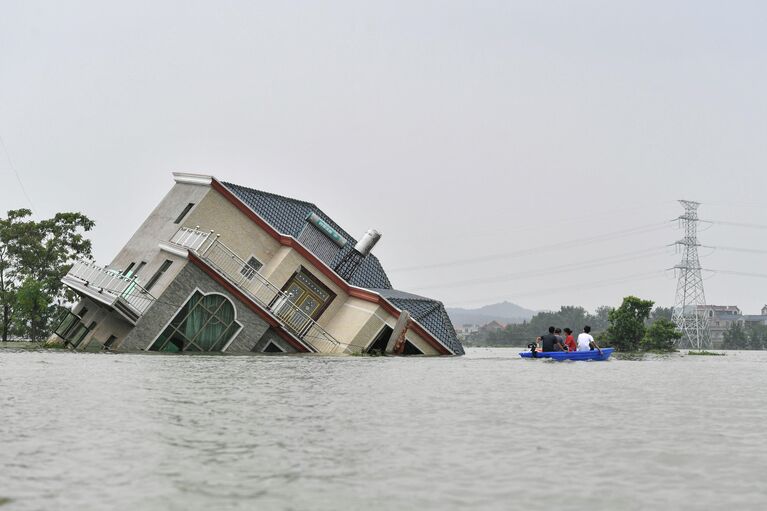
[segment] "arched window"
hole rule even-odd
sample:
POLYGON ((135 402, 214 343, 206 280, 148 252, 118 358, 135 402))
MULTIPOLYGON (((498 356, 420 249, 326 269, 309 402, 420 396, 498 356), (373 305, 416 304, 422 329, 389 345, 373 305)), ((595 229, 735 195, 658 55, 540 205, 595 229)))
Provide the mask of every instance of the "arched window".
POLYGON ((168 326, 148 349, 152 351, 173 352, 196 352, 221 351, 239 330, 242 326, 235 321, 235 313, 233 304, 223 295, 215 294, 205 295, 197 290, 179 311, 168 326))

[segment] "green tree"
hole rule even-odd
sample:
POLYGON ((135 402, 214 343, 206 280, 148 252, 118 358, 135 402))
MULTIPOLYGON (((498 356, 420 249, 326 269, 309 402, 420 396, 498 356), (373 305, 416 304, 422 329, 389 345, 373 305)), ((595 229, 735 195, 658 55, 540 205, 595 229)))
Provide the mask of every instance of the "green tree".
POLYGON ((645 320, 649 317, 654 301, 644 300, 634 296, 629 296, 624 298, 621 306, 610 311, 608 316, 610 323, 605 336, 609 343, 619 351, 633 351, 638 349, 645 333, 645 320))
POLYGON ((767 345, 767 326, 758 324, 751 324, 747 330, 747 334, 748 340, 746 345, 746 349, 755 350, 763 350, 767 345))
POLYGON ((675 324, 668 319, 660 318, 651 324, 647 329, 641 344, 642 349, 656 351, 675 351, 675 342, 682 338, 682 333, 678 331, 675 324))
POLYGON ((738 322, 733 322, 727 330, 723 334, 723 348, 735 350, 743 349, 747 349, 748 341, 748 336, 744 328, 738 322))
POLYGON ((671 321, 673 312, 673 307, 664 307, 658 306, 653 309, 650 318, 650 322, 655 322, 661 319, 665 319, 671 321))
POLYGON ((6 219, 0 220, 0 275, 2 281, 0 293, 3 309, 3 333, 6 340, 9 327, 15 326, 20 334, 39 339, 47 334, 55 317, 55 313, 66 302, 75 297, 60 283, 62 278, 77 258, 91 258, 91 242, 83 234, 93 228, 94 222, 81 213, 64 212, 55 214, 53 218, 36 221, 32 219, 30 209, 10 210, 6 219))

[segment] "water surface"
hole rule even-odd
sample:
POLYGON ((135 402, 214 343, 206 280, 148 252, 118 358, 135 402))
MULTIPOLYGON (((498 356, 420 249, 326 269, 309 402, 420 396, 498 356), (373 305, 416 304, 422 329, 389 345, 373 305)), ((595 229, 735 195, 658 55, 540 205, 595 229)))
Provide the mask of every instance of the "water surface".
POLYGON ((767 509, 767 392, 767 352, 730 352, 724 357, 669 356, 640 361, 558 362, 519 359, 514 349, 475 349, 458 358, 271 356, 205 356, 93 354, 52 351, 0 351, 0 498, 12 499, 1 510, 25 510, 434 509, 767 509))

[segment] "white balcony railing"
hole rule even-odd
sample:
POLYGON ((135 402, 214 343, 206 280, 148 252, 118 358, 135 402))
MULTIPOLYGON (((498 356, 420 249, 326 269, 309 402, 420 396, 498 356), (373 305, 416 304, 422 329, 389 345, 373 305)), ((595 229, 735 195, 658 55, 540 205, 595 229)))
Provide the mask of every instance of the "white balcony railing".
POLYGON ((191 250, 201 259, 229 280, 255 302, 278 318, 289 332, 309 345, 319 352, 334 352, 342 345, 334 337, 317 324, 315 320, 292 301, 291 297, 272 283, 220 241, 212 232, 208 233, 194 229, 182 228, 172 237, 171 242, 191 250))
POLYGON ((206 241, 213 236, 213 231, 207 232, 200 231, 198 226, 197 229, 182 227, 172 236, 170 242, 188 249, 195 250, 199 250, 206 241))
POLYGON ((77 261, 64 278, 64 283, 78 285, 91 289, 103 297, 103 302, 113 305, 118 301, 126 303, 133 311, 137 317, 142 315, 156 299, 139 285, 136 277, 127 277, 115 270, 107 269, 85 261, 77 261))

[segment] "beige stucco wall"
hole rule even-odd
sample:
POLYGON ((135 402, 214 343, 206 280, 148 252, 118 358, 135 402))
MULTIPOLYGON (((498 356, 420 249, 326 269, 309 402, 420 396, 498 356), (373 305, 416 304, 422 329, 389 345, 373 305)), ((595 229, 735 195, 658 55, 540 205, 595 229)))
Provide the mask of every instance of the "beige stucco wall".
MULTIPOLYGON (((184 226, 214 231, 220 235, 219 240, 245 261, 253 255, 265 265, 259 272, 275 286, 281 289, 301 266, 302 266, 336 295, 328 307, 317 320, 318 324, 324 328, 341 342, 347 343, 354 338, 377 306, 363 313, 364 319, 347 314, 347 320, 335 320, 349 299, 345 292, 292 247, 284 246, 268 234, 219 193, 211 189, 184 222, 184 226)), ((357 299, 353 299, 355 303, 367 303, 357 299)))
POLYGON ((199 227, 203 231, 213 230, 220 235, 219 240, 246 261, 253 255, 262 263, 266 265, 273 257, 281 245, 254 223, 244 214, 218 192, 210 188, 209 191, 195 208, 182 223, 183 226, 193 228, 199 227))
MULTIPOLYGON (((182 223, 184 227, 198 228, 205 231, 214 230, 219 236, 219 240, 246 261, 253 255, 265 265, 258 271, 278 288, 282 288, 298 269, 302 266, 336 295, 333 301, 316 321, 340 342, 365 348, 375 337, 385 323, 394 326, 397 320, 377 304, 349 296, 339 287, 292 247, 284 246, 267 233, 217 191, 210 189, 182 223)), ((438 354, 428 343, 411 331, 406 338, 427 354, 438 354)), ((182 265, 175 265, 173 276, 182 265)), ((165 287, 158 282, 158 290, 165 287)))

